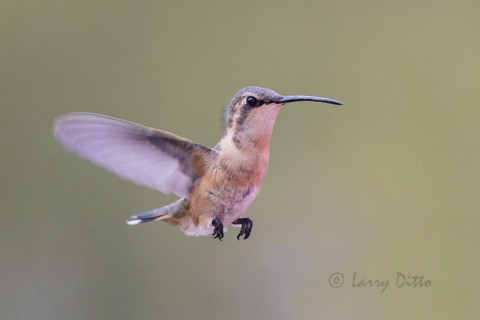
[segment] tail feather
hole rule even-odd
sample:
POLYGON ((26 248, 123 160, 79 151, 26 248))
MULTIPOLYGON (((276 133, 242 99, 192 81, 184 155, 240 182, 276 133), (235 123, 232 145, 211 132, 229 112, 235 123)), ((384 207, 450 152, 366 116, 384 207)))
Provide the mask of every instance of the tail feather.
POLYGON ((168 214, 161 214, 154 216, 153 213, 156 210, 151 210, 153 211, 148 211, 143 213, 138 215, 134 215, 128 218, 127 223, 129 225, 135 225, 137 224, 151 222, 151 221, 164 220, 171 218, 172 218, 172 215, 168 214), (149 217, 141 217, 144 213, 148 213, 153 215, 149 217))
POLYGON ((177 220, 176 218, 183 215, 185 213, 186 207, 185 203, 186 201, 183 197, 175 202, 163 207, 144 212, 137 215, 133 215, 127 219, 127 225, 133 225, 150 222, 152 221, 165 220, 168 222, 172 222, 177 220))

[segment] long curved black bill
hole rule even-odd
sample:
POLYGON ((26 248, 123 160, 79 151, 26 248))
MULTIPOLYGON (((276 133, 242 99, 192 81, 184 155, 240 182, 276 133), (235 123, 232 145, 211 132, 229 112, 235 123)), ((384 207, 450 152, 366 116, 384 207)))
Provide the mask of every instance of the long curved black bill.
POLYGON ((327 103, 337 105, 343 105, 341 102, 333 99, 321 97, 311 96, 285 96, 276 102, 279 103, 288 103, 300 101, 309 101, 327 103))

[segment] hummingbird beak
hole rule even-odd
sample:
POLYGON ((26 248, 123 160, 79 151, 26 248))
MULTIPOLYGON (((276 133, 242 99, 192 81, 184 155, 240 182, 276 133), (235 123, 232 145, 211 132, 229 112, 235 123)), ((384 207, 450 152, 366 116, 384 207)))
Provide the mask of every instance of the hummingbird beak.
POLYGON ((276 102, 279 103, 283 103, 283 104, 292 102, 303 101, 309 101, 327 103, 337 105, 343 105, 342 103, 336 100, 328 98, 312 96, 285 96, 276 102))

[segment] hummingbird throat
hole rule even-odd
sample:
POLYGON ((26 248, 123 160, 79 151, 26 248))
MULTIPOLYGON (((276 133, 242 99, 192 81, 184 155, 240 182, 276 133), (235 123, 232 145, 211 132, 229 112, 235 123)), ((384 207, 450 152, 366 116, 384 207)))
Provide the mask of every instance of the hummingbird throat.
POLYGON ((271 106, 266 106, 251 110, 245 109, 241 110, 239 115, 234 115, 233 124, 231 127, 226 129, 226 136, 230 136, 237 149, 249 149, 251 150, 268 148, 276 118, 280 109, 280 105, 273 105, 271 106))

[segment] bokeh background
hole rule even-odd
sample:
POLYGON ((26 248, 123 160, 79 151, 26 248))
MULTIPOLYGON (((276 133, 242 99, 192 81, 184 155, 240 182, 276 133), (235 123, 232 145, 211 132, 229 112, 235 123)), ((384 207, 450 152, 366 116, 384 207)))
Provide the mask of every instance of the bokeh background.
POLYGON ((0 5, 0 319, 444 319, 472 319, 480 317, 479 195, 480 177, 480 40, 479 1, 334 1, 3 1, 0 5), (236 91, 248 85, 264 86, 285 94, 323 95, 344 101, 345 108, 301 102, 287 107, 280 113, 272 139, 270 168, 262 192, 247 213, 256 223, 251 239, 237 242, 235 229, 221 242, 207 238, 186 237, 175 228, 158 222, 129 228, 124 221, 130 215, 167 204, 175 198, 131 184, 62 150, 50 133, 53 119, 64 112, 85 111, 106 114, 170 131, 212 147, 223 131, 222 111, 236 91), (395 287, 396 273, 423 277, 423 287, 395 287), (358 280, 390 280, 390 286, 382 293, 379 287, 354 287, 353 276, 358 280), (338 277, 329 285, 332 273, 343 273, 343 286, 338 277))

